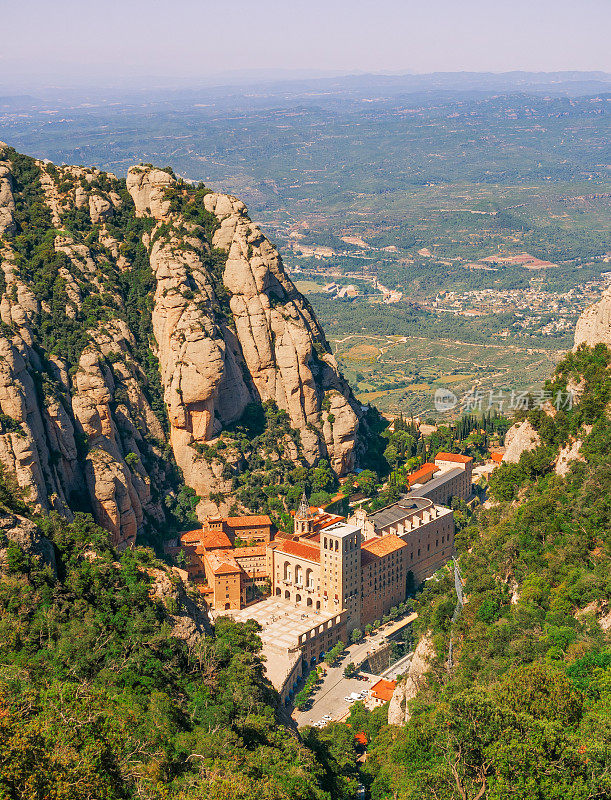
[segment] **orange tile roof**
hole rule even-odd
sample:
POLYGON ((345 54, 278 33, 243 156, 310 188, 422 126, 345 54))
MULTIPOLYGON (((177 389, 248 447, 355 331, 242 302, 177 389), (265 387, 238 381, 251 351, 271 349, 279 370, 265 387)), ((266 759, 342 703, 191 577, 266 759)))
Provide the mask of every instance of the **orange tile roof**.
POLYGON ((320 561, 320 548, 302 541, 297 541, 283 540, 275 550, 285 553, 318 562, 320 561))
POLYGON ((228 549, 232 547, 231 541, 225 533, 221 531, 202 531, 200 540, 200 544, 208 550, 223 549, 223 548, 228 549))
POLYGON ((371 688, 371 695, 375 698, 387 702, 391 700, 397 681, 390 681, 382 679, 371 688))
POLYGON ((322 530, 335 524, 339 522, 344 522, 346 518, 344 516, 325 513, 319 519, 314 521, 314 527, 318 530, 322 530))
POLYGON ((265 526, 271 526, 272 522, 270 517, 266 515, 261 515, 257 516, 248 516, 228 517, 225 521, 229 527, 265 526))
POLYGON ((215 551, 207 551, 204 557, 205 561, 206 569, 211 571, 216 575, 239 573, 243 571, 239 564, 235 560, 231 552, 223 550, 217 550, 215 551))
POLYGON ((501 463, 503 459, 503 453, 497 452, 491 452, 491 459, 497 463, 501 463))
POLYGON ((202 535, 202 528, 194 530, 185 532, 180 535, 180 540, 183 544, 187 544, 196 542, 199 543, 202 535))
POLYGON ((373 538, 366 541, 362 546, 362 551, 366 551, 376 556, 381 557, 388 555, 408 546, 400 537, 395 534, 389 534, 379 538, 373 538))
POLYGON ((465 464, 473 461, 473 458, 460 454, 455 454, 443 452, 439 452, 435 457, 435 461, 439 460, 448 461, 465 464))
POLYGON ((361 731, 357 732, 354 736, 355 741, 364 746, 368 745, 367 744, 367 737, 365 733, 366 732, 361 731))
POLYGON ((408 476, 408 482, 410 486, 418 482, 422 479, 431 475, 438 471, 439 471, 439 467, 433 464, 426 463, 413 473, 408 476))

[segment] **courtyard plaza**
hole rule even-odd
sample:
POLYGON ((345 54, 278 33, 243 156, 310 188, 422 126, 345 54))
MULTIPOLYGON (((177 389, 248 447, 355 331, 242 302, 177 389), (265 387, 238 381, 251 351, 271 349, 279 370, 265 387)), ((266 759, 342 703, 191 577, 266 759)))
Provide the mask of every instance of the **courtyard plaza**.
MULTIPOLYGON (((230 612, 232 619, 238 622, 245 622, 251 619, 256 621, 261 627, 259 634, 263 644, 262 654, 265 659, 266 674, 274 687, 281 691, 289 675, 299 666, 303 656, 303 643, 299 641, 316 629, 330 625, 342 615, 338 611, 334 613, 297 606, 290 602, 275 597, 271 597, 247 608, 230 612)), ((311 637, 307 639, 308 644, 312 641, 311 637)), ((301 676, 301 667, 297 671, 301 676)))

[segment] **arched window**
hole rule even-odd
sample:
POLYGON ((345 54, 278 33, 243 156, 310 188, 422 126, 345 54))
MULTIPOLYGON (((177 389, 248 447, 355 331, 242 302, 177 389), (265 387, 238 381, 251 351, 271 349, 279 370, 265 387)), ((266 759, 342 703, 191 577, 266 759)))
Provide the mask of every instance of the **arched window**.
POLYGON ((230 608, 230 603, 225 603, 225 610, 229 610, 230 608))
POLYGON ((300 603, 302 598, 300 594, 297 594, 295 598, 296 603, 300 603))
POLYGON ((278 586, 276 589, 276 596, 281 596, 281 590, 278 586))
POLYGON ((307 598, 307 603, 305 604, 309 607, 311 607, 313 605, 313 601, 312 598, 307 598))
POLYGON ((317 601, 316 604, 316 610, 320 610, 321 606, 321 605, 320 601, 317 601))
POLYGON ((284 563, 284 580, 286 580, 290 581, 291 579, 291 566, 290 562, 286 561, 284 563))
POLYGON ((327 537, 324 537, 324 548, 325 550, 329 548, 328 547, 327 537))
POLYGON ((307 568, 306 571, 306 587, 312 589, 314 588, 314 584, 313 571, 311 568, 307 568))
POLYGON ((285 599, 290 599, 290 592, 287 588, 287 590, 285 590, 285 594, 284 595, 285 599))
POLYGON ((301 565, 297 564, 295 567, 295 583, 300 585, 303 581, 303 570, 301 565))
POLYGON ((334 547, 335 551, 338 551, 338 547, 339 543, 338 540, 335 540, 334 547))

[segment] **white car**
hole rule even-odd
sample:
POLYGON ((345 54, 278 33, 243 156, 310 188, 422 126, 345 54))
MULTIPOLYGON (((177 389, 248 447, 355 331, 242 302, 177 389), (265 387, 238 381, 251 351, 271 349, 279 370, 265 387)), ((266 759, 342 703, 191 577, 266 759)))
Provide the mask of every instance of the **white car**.
POLYGON ((354 702, 354 698, 353 698, 350 696, 346 696, 345 698, 344 696, 344 701, 350 703, 354 702))
POLYGON ((332 719, 331 715, 327 714, 325 715, 323 715, 322 720, 327 721, 327 722, 332 720, 332 719))

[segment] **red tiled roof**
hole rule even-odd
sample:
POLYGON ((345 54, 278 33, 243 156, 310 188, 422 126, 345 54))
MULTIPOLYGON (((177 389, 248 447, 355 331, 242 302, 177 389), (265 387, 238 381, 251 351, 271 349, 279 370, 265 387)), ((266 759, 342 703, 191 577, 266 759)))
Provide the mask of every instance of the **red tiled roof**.
POLYGON ((185 532, 180 535, 180 540, 183 544, 187 544, 197 542, 198 544, 201 539, 202 535, 202 528, 194 530, 185 532))
POLYGON ((408 546, 400 537, 395 534, 389 534, 379 538, 373 538, 366 541, 362 546, 362 551, 367 551, 378 557, 383 557, 408 546))
POLYGON ((228 517, 225 521, 229 527, 267 526, 271 526, 272 523, 270 517, 266 515, 262 515, 258 516, 248 516, 228 517))
POLYGON ((225 533, 221 531, 202 531, 199 543, 208 550, 223 549, 228 549, 232 547, 231 541, 225 533))
POLYGON ((325 513, 317 520, 315 520, 314 524, 315 528, 319 530, 323 530, 328 527, 339 522, 343 522, 346 518, 344 516, 325 513))
POLYGON ((439 460, 448 461, 465 464, 473 461, 473 458, 460 454, 451 454, 453 453, 440 452, 435 456, 435 461, 439 460))
POLYGON ((389 701, 392 697, 397 681, 390 681, 382 679, 371 688, 371 693, 374 698, 381 700, 385 702, 389 701))
POLYGON ((243 571, 239 565, 233 558, 233 557, 223 552, 221 553, 212 552, 206 556, 206 566, 210 568, 215 575, 230 574, 243 571))
POLYGON ((306 543, 302 541, 295 541, 285 540, 280 543, 276 549, 278 551, 303 558, 318 562, 320 561, 320 548, 306 543))
POLYGON ((497 463, 501 463, 503 459, 503 453, 494 451, 495 452, 491 452, 491 459, 497 463))
POLYGON ((439 471, 439 467, 433 464, 426 463, 413 473, 408 476, 408 482, 410 486, 418 482, 422 479, 430 476, 436 472, 439 471))
POLYGON ((368 745, 367 744, 367 738, 366 734, 362 731, 358 732, 354 735, 354 737, 355 741, 364 746, 368 745))

